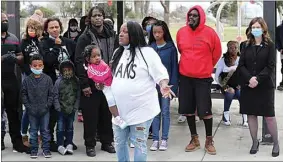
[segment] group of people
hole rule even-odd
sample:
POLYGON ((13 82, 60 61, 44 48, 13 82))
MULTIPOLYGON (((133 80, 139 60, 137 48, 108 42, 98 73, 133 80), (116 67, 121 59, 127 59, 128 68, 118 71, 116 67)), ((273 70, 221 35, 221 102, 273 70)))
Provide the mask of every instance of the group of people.
MULTIPOLYGON (((1 110, 3 115, 3 107, 7 113, 10 133, 14 150, 20 152, 29 152, 31 158, 37 158, 39 141, 42 143, 43 155, 47 158, 51 157, 51 151, 56 151, 63 155, 68 154, 73 154, 77 146, 73 143, 74 129, 73 124, 76 111, 81 110, 82 115, 78 118, 83 121, 84 141, 87 156, 92 157, 96 156, 95 148, 98 138, 102 144, 101 149, 110 153, 116 153, 119 161, 130 161, 128 148, 130 143, 135 147, 134 161, 147 161, 147 140, 151 131, 153 140, 150 151, 167 150, 170 124, 170 100, 178 95, 179 103, 179 113, 186 117, 191 135, 191 140, 185 148, 185 152, 193 152, 200 148, 200 142, 196 127, 196 115, 204 122, 206 134, 205 151, 212 156, 216 154, 212 132, 213 124, 211 93, 212 75, 213 69, 217 64, 216 80, 219 84, 225 97, 223 119, 226 125, 230 125, 229 108, 234 97, 238 98, 240 103, 240 112, 243 116, 243 124, 249 127, 252 139, 251 155, 257 153, 259 145, 257 137, 258 127, 257 116, 264 116, 274 143, 272 156, 279 156, 278 134, 274 108, 274 98, 275 82, 274 77, 276 53, 272 42, 269 37, 266 22, 258 16, 251 21, 247 30, 247 39, 240 52, 238 43, 234 41, 228 42, 228 50, 220 60, 222 54, 221 43, 217 34, 212 28, 205 25, 206 19, 205 13, 201 6, 194 6, 188 12, 185 26, 180 28, 178 32, 175 45, 167 25, 164 21, 158 20, 152 17, 146 17, 142 24, 132 21, 127 22, 122 25, 117 36, 114 30, 114 21, 106 18, 104 10, 98 7, 92 7, 89 12, 81 21, 79 31, 78 22, 74 19, 70 20, 68 30, 62 38, 62 24, 59 18, 49 18, 43 23, 41 11, 37 11, 28 20, 24 37, 21 43, 13 34, 8 32, 8 20, 6 15, 2 13, 1 18, 1 34, 2 90, 3 102, 1 110), (56 143, 53 134, 57 122, 56 143), (21 116, 22 103, 26 109, 21 116), (29 142, 26 138, 29 124, 29 142), (177 49, 181 56, 179 63, 177 49), (160 139, 159 133, 162 128, 162 135, 160 139), (23 145, 22 136, 26 139, 23 145), (19 75, 20 68, 23 75, 19 75)), ((4 147, 4 136, 2 130, 2 151, 4 147)))

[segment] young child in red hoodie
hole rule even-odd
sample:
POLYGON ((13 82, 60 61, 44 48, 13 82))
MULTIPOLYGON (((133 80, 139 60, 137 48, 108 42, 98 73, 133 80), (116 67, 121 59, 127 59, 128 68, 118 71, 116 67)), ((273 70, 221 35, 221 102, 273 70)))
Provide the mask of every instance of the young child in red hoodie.
POLYGON ((84 52, 84 56, 87 62, 87 66, 86 64, 88 78, 92 79, 96 84, 98 86, 104 85, 103 92, 106 97, 108 103, 109 109, 111 113, 114 117, 114 124, 119 126, 122 130, 123 129, 128 125, 126 123, 119 115, 118 109, 117 109, 114 97, 111 90, 111 84, 113 79, 111 71, 111 69, 101 58, 101 52, 99 48, 97 46, 93 45, 89 45, 85 48, 84 52))

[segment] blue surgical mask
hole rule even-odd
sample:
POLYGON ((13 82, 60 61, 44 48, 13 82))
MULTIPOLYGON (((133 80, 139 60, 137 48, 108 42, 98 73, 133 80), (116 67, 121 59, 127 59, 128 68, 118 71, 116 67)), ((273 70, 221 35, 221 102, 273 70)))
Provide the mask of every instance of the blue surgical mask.
POLYGON ((149 33, 150 35, 152 25, 148 25, 146 26, 146 30, 149 36, 149 33))
POLYGON ((254 37, 258 37, 262 36, 263 32, 261 28, 254 28, 254 30, 253 28, 251 32, 254 37))
POLYGON ((42 69, 36 70, 38 69, 31 68, 32 73, 36 75, 38 75, 42 74, 43 69, 42 71, 42 69))

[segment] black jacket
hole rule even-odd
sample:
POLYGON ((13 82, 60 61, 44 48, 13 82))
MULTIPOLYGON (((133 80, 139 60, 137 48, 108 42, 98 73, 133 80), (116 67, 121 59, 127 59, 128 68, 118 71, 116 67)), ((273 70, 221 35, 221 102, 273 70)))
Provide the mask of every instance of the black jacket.
POLYGON ((24 64, 22 66, 22 73, 25 73, 27 76, 31 74, 32 73, 30 69, 30 58, 35 54, 39 54, 39 43, 38 38, 31 38, 27 37, 26 39, 22 39, 21 46, 21 50, 23 54, 24 58, 24 64))
POLYGON ((53 85, 52 81, 50 77, 44 74, 41 74, 40 78, 36 78, 35 79, 34 74, 32 74, 25 78, 23 82, 22 89, 23 103, 27 111, 27 113, 33 116, 42 116, 48 112, 53 103, 53 85))
POLYGON ((258 87, 265 88, 274 88, 275 86, 275 74, 276 54, 273 42, 268 44, 270 45, 266 45, 262 43, 258 48, 253 45, 250 45, 243 49, 241 53, 239 64, 238 66, 240 75, 241 87, 244 88, 248 86, 249 85, 249 81, 251 77, 256 76, 257 78, 258 84, 259 82, 258 87))
POLYGON ((60 36, 61 41, 62 41, 61 45, 55 44, 55 40, 47 36, 43 38, 39 44, 40 49, 40 53, 43 57, 44 61, 44 67, 43 72, 48 75, 50 76, 53 81, 54 84, 57 78, 56 73, 56 68, 58 71, 59 67, 59 64, 66 59, 68 59, 74 62, 74 60, 76 44, 73 40, 66 38, 60 36))
POLYGON ((282 24, 277 27, 276 28, 276 47, 279 52, 282 48, 283 50, 283 21, 282 24))
POLYGON ((79 78, 81 90, 82 89, 89 87, 93 87, 93 82, 90 78, 89 80, 86 71, 84 67, 85 59, 83 55, 84 49, 87 45, 94 44, 98 46, 101 50, 102 58, 108 65, 112 57, 114 49, 115 39, 115 33, 111 27, 107 24, 105 23, 103 27, 103 31, 102 34, 98 34, 91 26, 88 26, 79 38, 77 43, 75 59, 75 63, 77 72, 78 79, 79 78))

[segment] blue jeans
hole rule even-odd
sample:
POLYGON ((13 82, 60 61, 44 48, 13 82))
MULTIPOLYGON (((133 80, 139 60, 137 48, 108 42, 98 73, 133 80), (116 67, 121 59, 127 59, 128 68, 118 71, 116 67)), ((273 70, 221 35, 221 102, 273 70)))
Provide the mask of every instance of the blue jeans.
POLYGON ((26 109, 23 113, 22 117, 21 126, 21 131, 22 135, 27 135, 28 127, 30 123, 29 124, 29 119, 26 109))
POLYGON ((57 129, 57 145, 60 146, 64 146, 64 137, 66 137, 66 141, 65 145, 68 146, 66 145, 72 144, 74 132, 73 121, 74 123, 75 112, 73 112, 70 114, 65 114, 61 112, 58 112, 57 129))
POLYGON ((152 126, 153 138, 154 141, 159 141, 159 133, 160 129, 161 117, 162 115, 162 135, 161 139, 163 140, 167 140, 168 138, 170 123, 170 100, 169 98, 165 98, 160 94, 158 94, 160 107, 161 109, 161 113, 158 114, 153 120, 152 126))
POLYGON ((115 148, 117 153, 118 161, 121 162, 126 162, 124 161, 130 162, 129 151, 128 149, 129 147, 128 141, 130 140, 131 143, 135 145, 134 157, 134 161, 146 161, 147 159, 147 141, 149 133, 149 129, 151 125, 152 121, 152 119, 140 124, 127 126, 125 129, 122 129, 118 126, 114 124, 113 125, 114 136, 115 148))
POLYGON ((42 148, 44 152, 49 151, 50 143, 49 145, 50 140, 49 125, 49 119, 50 115, 49 112, 41 116, 36 116, 28 115, 29 117, 30 124, 30 128, 29 133, 30 131, 30 136, 31 152, 37 153, 38 151, 38 132, 40 129, 40 133, 42 137, 42 144, 41 148, 42 148))
POLYGON ((235 91, 235 93, 233 93, 225 92, 224 97, 224 112, 227 111, 231 110, 230 109, 231 104, 233 99, 235 98, 239 100, 240 96, 240 90, 238 89, 234 89, 235 91))

